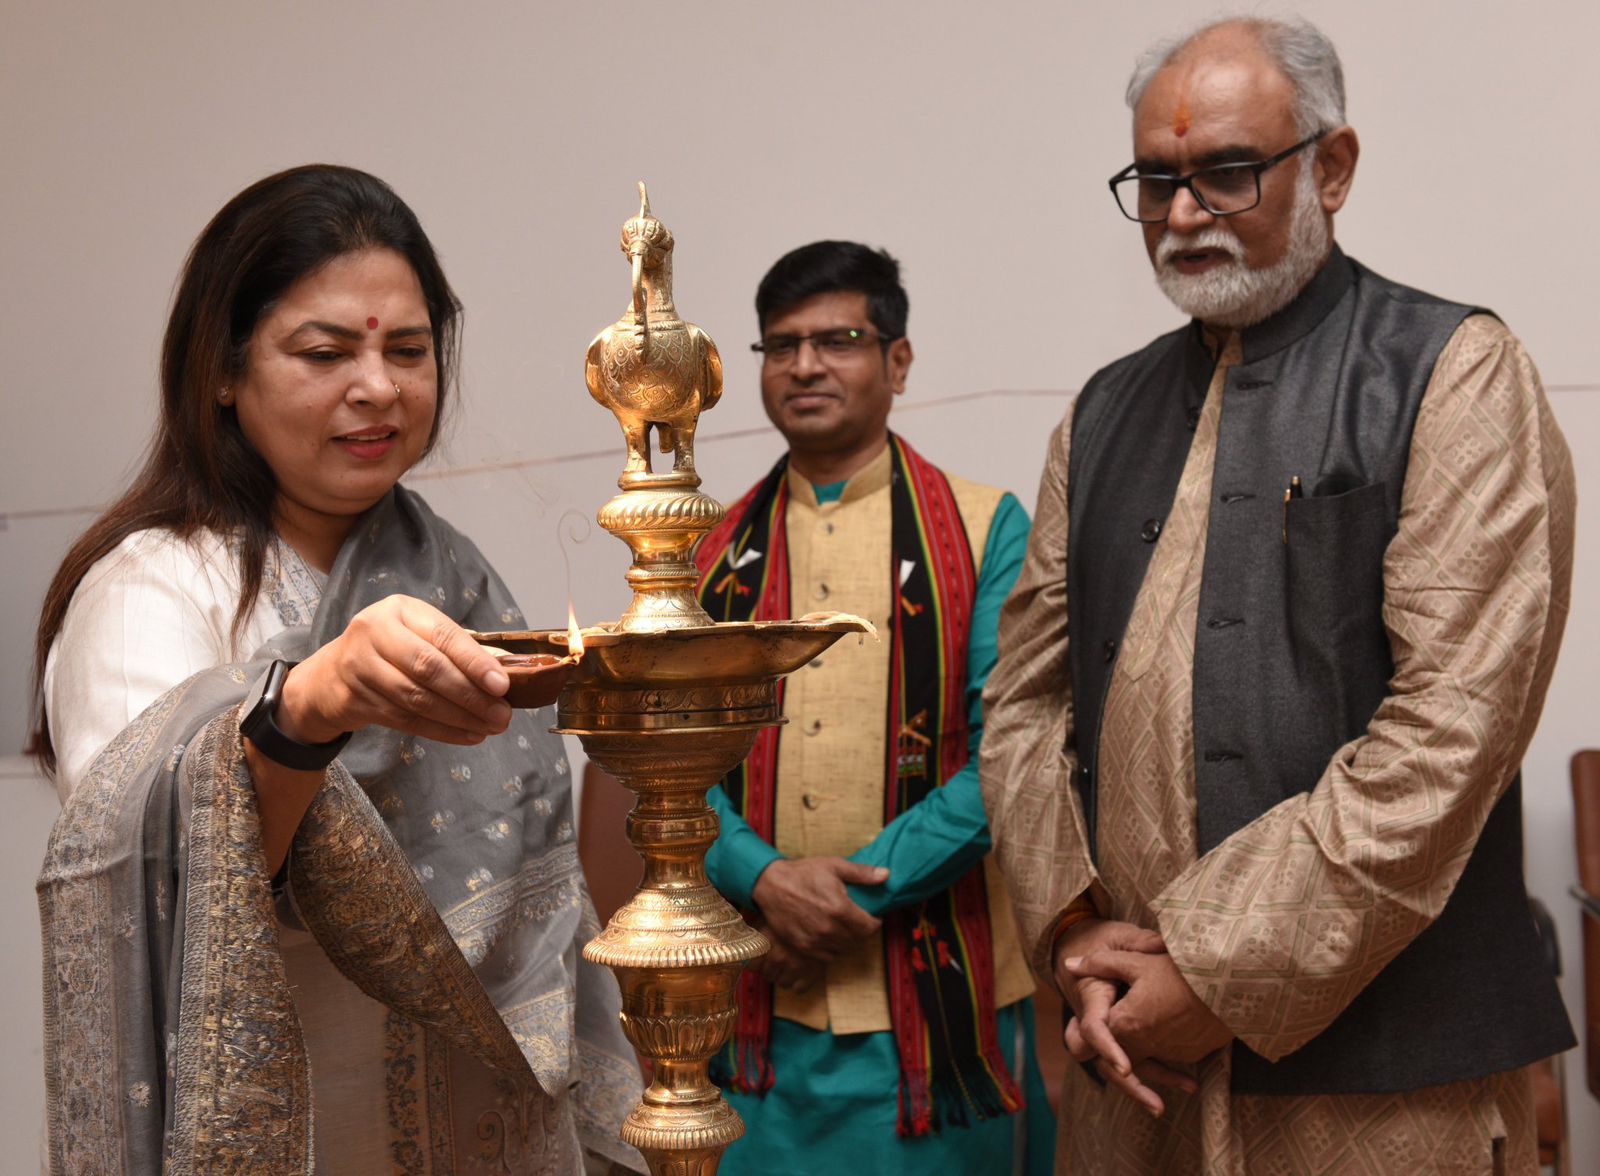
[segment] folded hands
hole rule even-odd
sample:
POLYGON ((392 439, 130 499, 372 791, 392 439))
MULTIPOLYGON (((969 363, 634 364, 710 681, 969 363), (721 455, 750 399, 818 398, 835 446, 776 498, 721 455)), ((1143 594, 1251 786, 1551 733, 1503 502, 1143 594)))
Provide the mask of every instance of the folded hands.
POLYGON ((882 921, 861 908, 849 897, 848 885, 880 885, 888 879, 889 871, 833 856, 777 859, 763 871, 751 894, 762 915, 758 928, 772 940, 772 949, 757 965, 766 979, 800 993, 822 980, 827 964, 879 930, 882 921))
POLYGON ((1054 964, 1055 979, 1073 1012, 1064 1036, 1071 1056, 1080 1063, 1094 1062, 1106 1082, 1158 1117, 1166 1106, 1156 1087, 1196 1092, 1197 1081, 1184 1069, 1231 1042, 1233 1034, 1195 994, 1173 962, 1159 933, 1127 923, 1088 917, 1071 926, 1057 941, 1054 964))

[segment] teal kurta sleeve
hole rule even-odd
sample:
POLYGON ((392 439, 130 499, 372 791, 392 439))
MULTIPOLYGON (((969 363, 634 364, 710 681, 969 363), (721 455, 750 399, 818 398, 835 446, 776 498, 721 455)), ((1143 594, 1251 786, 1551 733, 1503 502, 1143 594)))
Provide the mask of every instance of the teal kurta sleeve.
POLYGON ((720 783, 709 791, 708 802, 717 814, 721 823, 719 835, 706 855, 706 867, 711 882, 729 901, 742 908, 754 908, 752 893, 757 880, 769 864, 783 856, 759 835, 734 807, 720 783))
POLYGON ((851 860, 890 869, 889 879, 880 887, 849 886, 850 898, 873 915, 923 901, 952 885, 990 851, 991 840, 980 787, 978 753, 983 727, 982 691, 998 658, 998 626, 1001 609, 1020 573, 1025 558, 1030 525, 1026 511, 1012 494, 1003 495, 992 521, 977 581, 968 653, 969 762, 937 790, 889 824, 873 841, 851 856, 851 860))

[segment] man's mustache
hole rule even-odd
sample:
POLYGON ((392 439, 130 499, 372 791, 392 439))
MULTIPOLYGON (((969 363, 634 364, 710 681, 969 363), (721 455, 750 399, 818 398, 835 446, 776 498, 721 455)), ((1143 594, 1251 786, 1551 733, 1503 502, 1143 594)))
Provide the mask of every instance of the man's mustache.
POLYGON ((1192 234, 1176 233, 1169 229, 1163 235, 1158 243, 1156 254, 1156 266, 1165 266, 1177 255, 1204 250, 1216 250, 1224 253, 1236 262, 1242 263, 1244 259, 1244 250, 1237 238, 1226 229, 1213 225, 1192 234))

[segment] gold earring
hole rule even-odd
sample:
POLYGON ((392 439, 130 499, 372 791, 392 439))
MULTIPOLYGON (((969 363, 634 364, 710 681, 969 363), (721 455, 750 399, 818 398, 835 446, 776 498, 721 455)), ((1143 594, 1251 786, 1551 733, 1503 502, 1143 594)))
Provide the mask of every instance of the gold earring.
POLYGON ((397 396, 403 394, 401 390, 400 386, 397 382, 393 385, 397 396))

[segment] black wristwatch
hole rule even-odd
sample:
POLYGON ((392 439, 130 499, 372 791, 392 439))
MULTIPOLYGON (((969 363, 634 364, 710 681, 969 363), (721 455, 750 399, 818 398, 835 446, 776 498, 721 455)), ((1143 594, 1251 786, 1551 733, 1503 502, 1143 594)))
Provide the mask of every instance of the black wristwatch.
POLYGON ((275 660, 251 689, 244 702, 240 728, 241 734, 250 739, 260 753, 279 764, 292 769, 306 771, 325 769, 350 740, 352 733, 347 731, 329 742, 317 744, 303 743, 285 734, 276 724, 275 714, 281 699, 282 687, 289 671, 298 663, 275 660))

